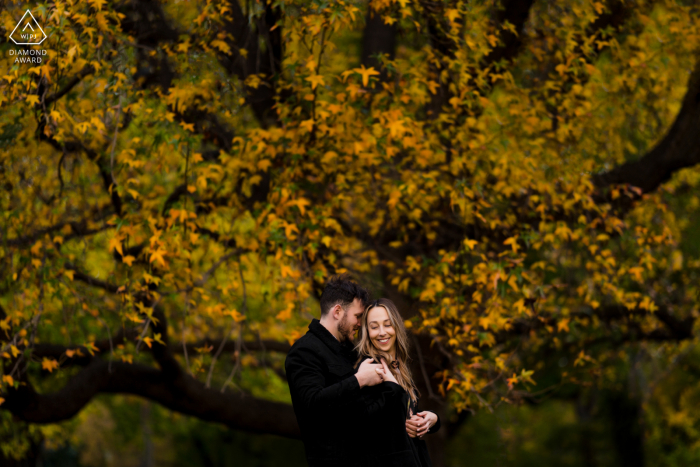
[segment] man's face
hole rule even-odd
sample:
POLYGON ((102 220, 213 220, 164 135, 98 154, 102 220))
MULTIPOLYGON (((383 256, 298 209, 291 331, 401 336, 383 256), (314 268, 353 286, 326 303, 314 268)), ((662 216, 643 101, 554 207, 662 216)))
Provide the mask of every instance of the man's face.
POLYGON ((338 324, 338 332, 341 337, 341 341, 348 341, 352 342, 356 332, 360 327, 361 318, 364 311, 360 300, 356 298, 345 310, 343 317, 340 320, 338 324))

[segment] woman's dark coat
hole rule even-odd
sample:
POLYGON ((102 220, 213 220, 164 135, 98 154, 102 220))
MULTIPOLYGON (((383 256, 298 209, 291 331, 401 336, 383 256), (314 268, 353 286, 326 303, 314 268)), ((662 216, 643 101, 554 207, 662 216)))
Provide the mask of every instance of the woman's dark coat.
MULTIPOLYGON (((412 403, 408 394, 400 385, 390 382, 384 382, 377 386, 363 388, 361 392, 363 396, 363 404, 373 407, 368 415, 368 424, 362 428, 362 438, 361 448, 367 451, 369 467, 432 467, 425 442, 421 439, 409 437, 406 431, 405 423, 410 413, 416 413, 417 405, 412 403), (393 392, 393 397, 386 397, 389 387, 393 392)), ((428 433, 435 433, 440 427, 439 417, 437 423, 429 429, 428 433)))

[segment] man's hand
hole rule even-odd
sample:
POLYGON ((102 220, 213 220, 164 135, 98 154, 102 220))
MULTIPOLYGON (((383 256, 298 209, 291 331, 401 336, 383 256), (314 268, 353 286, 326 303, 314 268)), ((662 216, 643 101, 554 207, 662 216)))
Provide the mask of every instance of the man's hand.
POLYGON ((408 433, 409 437, 414 438, 418 435, 418 431, 420 428, 420 424, 424 422, 424 418, 417 415, 413 415, 410 419, 407 419, 405 424, 407 433, 408 433))
POLYGON ((383 381, 381 375, 379 374, 381 365, 373 363, 370 357, 361 363, 355 376, 359 383, 360 387, 377 385, 383 381))
POLYGON ((406 420, 406 431, 411 438, 417 437, 422 438, 437 421, 437 416, 434 412, 424 411, 412 416, 411 418, 406 420))

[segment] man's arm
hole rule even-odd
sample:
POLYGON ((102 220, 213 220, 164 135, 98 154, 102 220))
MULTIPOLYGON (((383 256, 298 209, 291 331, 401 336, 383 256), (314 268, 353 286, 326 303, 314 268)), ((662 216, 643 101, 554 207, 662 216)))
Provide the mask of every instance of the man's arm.
POLYGON ((305 407, 310 410, 317 410, 338 407, 351 402, 356 399, 362 386, 376 384, 382 380, 373 368, 369 367, 363 363, 364 368, 356 374, 325 388, 324 364, 315 352, 310 349, 301 347, 290 351, 285 362, 285 368, 290 387, 299 397, 305 407), (374 371, 374 378, 371 376, 374 371))

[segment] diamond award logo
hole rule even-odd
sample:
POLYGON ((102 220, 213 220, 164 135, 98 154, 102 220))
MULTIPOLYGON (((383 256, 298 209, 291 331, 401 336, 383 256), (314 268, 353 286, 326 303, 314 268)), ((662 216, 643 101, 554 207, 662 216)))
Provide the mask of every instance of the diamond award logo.
POLYGON ((40 45, 47 37, 43 30, 29 10, 27 10, 9 37, 16 45, 40 45))

